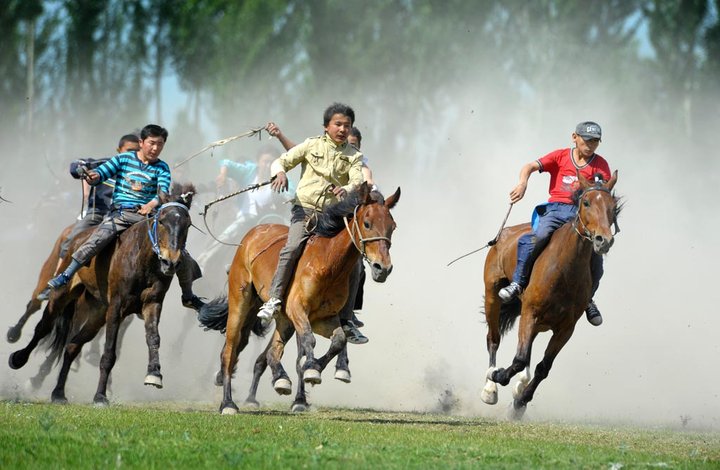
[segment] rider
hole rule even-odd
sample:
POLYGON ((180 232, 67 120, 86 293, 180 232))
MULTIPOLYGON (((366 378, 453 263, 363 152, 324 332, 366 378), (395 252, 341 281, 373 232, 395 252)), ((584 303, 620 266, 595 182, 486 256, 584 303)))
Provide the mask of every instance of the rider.
MULTIPOLYGON (((362 259, 358 261, 356 269, 351 275, 348 301, 341 311, 339 315, 344 324, 348 325, 350 331, 356 333, 348 336, 348 340, 353 343, 360 344, 367 342, 367 338, 355 328, 364 327, 364 323, 357 318, 355 310, 361 310, 363 305, 364 283, 366 278, 365 269, 362 259)), ((286 150, 290 150, 296 144, 284 135, 279 127, 273 122, 268 122, 266 129, 270 135, 277 138, 286 150)), ((363 154, 362 163, 362 170, 364 179, 371 188, 372 191, 379 191, 373 180, 373 174, 368 165, 368 158, 363 154)), ((359 150, 361 149, 362 134, 358 128, 353 126, 347 139, 348 144, 352 145, 359 150)))
MULTIPOLYGON (((95 185, 114 177, 116 181, 113 197, 112 209, 84 243, 77 248, 72 255, 72 261, 65 271, 48 282, 49 288, 58 288, 68 283, 76 271, 88 263, 97 253, 114 240, 125 230, 134 224, 143 220, 159 206, 158 190, 169 193, 171 177, 168 165, 158 158, 168 138, 167 130, 155 124, 149 124, 142 129, 140 136, 140 149, 135 152, 128 152, 117 155, 95 169, 86 172, 86 178, 90 184, 95 185)), ((192 292, 192 282, 201 276, 199 268, 187 251, 183 250, 183 255, 176 273, 182 290, 182 304, 186 307, 198 310, 205 304, 192 292)))
MULTIPOLYGON (((278 265, 270 287, 269 298, 258 312, 258 318, 265 324, 269 323, 274 313, 280 309, 287 285, 306 241, 310 234, 306 229, 306 221, 308 217, 345 197, 347 193, 363 182, 362 168, 362 153, 347 142, 355 117, 354 109, 346 105, 335 102, 325 110, 323 117, 324 135, 310 138, 286 152, 272 163, 271 172, 276 177, 271 187, 278 192, 288 189, 286 172, 300 164, 301 174, 291 212, 292 216, 287 241, 280 253, 278 265)), ((350 321, 340 319, 348 341, 364 343, 368 341, 350 321)))
MULTIPOLYGON (((107 158, 101 159, 86 158, 72 161, 69 170, 71 176, 76 179, 82 179, 83 194, 87 208, 81 219, 75 222, 70 232, 61 243, 56 270, 53 275, 57 275, 73 239, 81 232, 86 229, 101 223, 104 217, 110 210, 115 182, 111 179, 92 187, 83 179, 84 172, 100 165, 108 160, 107 158)), ((134 134, 128 134, 121 137, 118 144, 117 153, 122 153, 139 150, 139 137, 134 134)), ((37 296, 37 300, 48 300, 51 288, 47 287, 37 296)))
MULTIPOLYGON (((576 216, 577 208, 573 201, 573 194, 578 187, 577 173, 592 181, 598 176, 607 182, 610 178, 610 168, 606 160, 595 152, 601 142, 602 130, 597 123, 590 121, 578 123, 572 135, 573 147, 554 151, 539 159, 526 164, 521 168, 519 184, 510 192, 511 203, 516 203, 524 196, 530 175, 536 171, 550 173, 549 202, 536 208, 539 218, 539 223, 531 232, 523 235, 518 239, 517 263, 511 283, 498 292, 502 302, 509 302, 520 294, 528 284, 533 262, 549 241, 553 232, 576 216)), ((599 282, 603 274, 603 260, 601 255, 593 252, 591 260, 592 289, 590 302, 585 310, 588 322, 597 327, 602 323, 601 313, 592 299, 599 286, 599 282)))

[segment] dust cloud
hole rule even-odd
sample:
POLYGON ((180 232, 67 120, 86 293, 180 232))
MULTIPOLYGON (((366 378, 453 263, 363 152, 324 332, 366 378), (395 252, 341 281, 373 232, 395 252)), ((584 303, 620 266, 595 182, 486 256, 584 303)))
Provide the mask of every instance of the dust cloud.
MULTIPOLYGON (((716 206, 719 165, 696 138, 659 132, 640 107, 633 114, 614 110, 622 84, 610 83, 595 87, 596 93, 579 96, 559 82, 545 100, 536 99, 537 113, 523 112, 529 107, 505 106, 515 100, 486 80, 477 83, 467 80, 445 93, 442 107, 429 114, 426 100, 417 99, 419 112, 407 107, 386 107, 363 98, 373 90, 372 82, 343 96, 314 96, 301 106, 302 113, 263 112, 271 107, 262 98, 223 120, 239 133, 273 119, 296 141, 322 132, 322 110, 334 100, 353 104, 364 137, 363 148, 382 190, 388 195, 400 186, 403 194, 394 212, 398 227, 391 246, 395 270, 384 284, 367 283, 362 319, 369 344, 349 347, 353 383, 348 385, 332 380, 332 367, 325 372, 323 384, 310 389, 310 403, 395 410, 434 411, 444 408, 461 415, 501 417, 511 399, 511 387, 501 388, 499 405, 484 405, 479 398, 488 364, 482 312, 484 250, 447 267, 449 261, 481 246, 494 237, 508 208, 508 193, 516 182, 521 165, 569 143, 576 122, 593 119, 603 125, 603 141, 598 151, 620 175, 615 191, 626 201, 616 242, 606 259, 605 274, 596 299, 606 323, 594 328, 583 317, 528 408, 526 419, 720 429, 720 382, 713 359, 720 355, 720 290, 716 285, 719 224, 716 206)), ((24 311, 40 268, 61 228, 71 222, 80 208, 79 185, 67 175, 66 166, 73 157, 109 155, 116 142, 101 142, 88 135, 86 140, 49 153, 16 155, 4 144, 2 154, 1 195, 13 203, 0 203, 3 226, 0 236, 2 327, 10 327, 24 311)), ((117 403, 164 400, 185 401, 214 409, 220 402, 220 390, 212 383, 223 338, 218 332, 206 332, 197 326, 194 313, 181 307, 179 287, 174 282, 166 299, 160 326, 164 389, 158 390, 142 386, 147 358, 142 322, 132 319, 114 372, 110 401, 117 403)), ((25 368, 14 372, 6 366, 9 354, 28 343, 40 313, 30 319, 17 345, 0 340, 0 398, 47 401, 58 373, 54 370, 39 390, 30 388, 28 379, 36 373, 44 353, 34 354, 25 368)), ((251 158, 267 140, 242 139, 192 160, 178 177, 211 187, 220 158, 251 158)), ((171 130, 162 158, 172 164, 225 135, 206 122, 202 142, 184 142, 173 118, 160 122, 171 130)), ((96 367, 82 361, 68 381, 67 396, 72 403, 90 403, 98 376, 96 367)), ((534 205, 547 198, 548 176, 533 174, 526 197, 513 208, 507 225, 526 222, 534 205)), ((264 343, 254 338, 240 359, 234 398, 240 404, 249 386, 251 365, 264 343)), ((209 299, 224 292, 224 262, 209 266, 195 290, 209 299)), ((502 340, 497 365, 510 365, 517 342, 515 329, 502 340)), ((290 404, 291 399, 276 396, 266 373, 259 389, 260 402, 290 404)), ((193 229, 187 248, 198 257, 211 238, 193 229)), ((534 342, 533 366, 541 358, 549 333, 534 342)), ((292 372, 296 350, 292 341, 284 358, 285 368, 292 372)), ((215 196, 212 190, 199 198, 192 212, 197 226, 202 202, 215 196)), ((126 128, 116 130, 117 137, 146 123, 128 121, 126 128)), ((231 201, 224 205, 220 219, 232 217, 231 201)), ((317 351, 324 351, 329 343, 319 338, 317 351)), ((400 82, 388 92, 403 94, 400 82)), ((470 64, 464 75, 478 76, 470 64)))

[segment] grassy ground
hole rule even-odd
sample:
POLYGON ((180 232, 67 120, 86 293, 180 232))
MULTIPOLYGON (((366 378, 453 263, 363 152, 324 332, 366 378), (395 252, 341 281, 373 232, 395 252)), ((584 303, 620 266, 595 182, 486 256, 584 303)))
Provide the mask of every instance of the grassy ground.
POLYGON ((652 468, 720 468, 720 434, 532 423, 512 423, 476 418, 462 418, 440 415, 384 412, 371 410, 320 409, 304 414, 294 414, 276 409, 243 412, 235 416, 220 416, 212 405, 161 404, 99 408, 86 405, 65 405, 0 402, 0 469, 43 468, 328 468, 652 468))

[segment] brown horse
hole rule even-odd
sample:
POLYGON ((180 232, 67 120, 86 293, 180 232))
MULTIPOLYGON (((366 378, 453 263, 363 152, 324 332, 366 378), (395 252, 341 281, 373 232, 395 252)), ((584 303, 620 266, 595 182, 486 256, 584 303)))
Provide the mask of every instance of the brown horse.
POLYGON ((497 404, 497 384, 507 385, 513 376, 524 370, 524 374, 514 389, 511 416, 516 419, 521 418, 539 383, 547 377, 556 356, 571 337, 577 321, 590 301, 591 289, 590 259, 593 251, 601 255, 607 253, 614 241, 612 228, 621 209, 612 191, 617 179, 617 170, 607 184, 592 184, 579 175, 580 185, 576 218, 555 231, 549 243, 534 263, 529 284, 519 300, 508 304, 502 304, 498 291, 510 282, 516 263, 518 238, 531 229, 528 223, 503 230, 498 241, 488 252, 484 271, 485 293, 485 314, 488 327, 487 340, 490 367, 486 375, 487 381, 480 398, 487 404, 497 404), (518 315, 520 318, 517 351, 510 368, 496 368, 496 355, 502 335, 511 329, 518 315), (534 378, 530 379, 530 363, 532 344, 539 332, 553 331, 543 358, 537 365, 534 378))
MULTIPOLYGON (((162 388, 162 377, 160 373, 158 325, 163 301, 175 271, 180 262, 191 222, 189 210, 195 188, 190 184, 182 186, 174 184, 171 196, 160 193, 161 205, 153 218, 137 223, 126 230, 116 242, 100 252, 87 267, 79 270, 68 285, 53 291, 43 315, 28 346, 11 354, 9 360, 10 367, 16 369, 23 366, 40 340, 55 328, 56 337, 53 343, 58 354, 64 349, 63 362, 57 385, 52 395, 54 402, 65 402, 64 386, 70 366, 84 344, 92 339, 107 320, 105 350, 101 359, 99 384, 94 399, 95 404, 107 404, 107 384, 110 372, 116 360, 116 348, 119 324, 127 316, 135 312, 144 318, 149 357, 148 370, 144 384, 162 388), (80 309, 84 317, 92 317, 67 341, 74 317, 80 309)), ((89 232, 83 232, 73 243, 73 248, 84 241, 89 232)))
POLYGON ((62 243, 71 231, 74 225, 72 224, 63 229, 56 241, 50 254, 42 266, 38 278, 35 289, 33 291, 30 301, 27 303, 25 312, 14 326, 10 327, 7 333, 7 338, 8 342, 13 343, 17 342, 21 335, 22 329, 31 315, 40 310, 42 305, 42 301, 36 298, 47 286, 48 281, 55 275, 62 243))
MULTIPOLYGON (((368 186, 364 184, 342 201, 328 208, 319 217, 312 237, 308 241, 288 287, 283 312, 275 316, 276 328, 267 350, 266 360, 272 371, 273 386, 279 394, 290 394, 291 382, 280 362, 286 342, 297 332, 298 356, 296 367, 300 383, 293 407, 297 412, 308 407, 304 390, 304 383, 321 384, 321 373, 330 361, 345 349, 346 340, 337 315, 348 297, 350 274, 361 255, 369 262, 374 281, 383 283, 393 268, 389 252, 392 234, 396 226, 390 211, 400 199, 400 188, 383 203, 372 198, 368 186), (328 353, 318 359, 314 357, 315 338, 313 330, 332 340, 328 353)), ((238 409, 232 398, 231 381, 238 355, 247 345, 250 332, 256 325, 258 307, 268 298, 270 283, 277 265, 279 252, 287 236, 288 227, 279 225, 260 225, 248 231, 236 253, 229 274, 228 304, 223 317, 221 305, 216 300, 200 311, 200 319, 206 326, 216 329, 226 328, 226 342, 221 356, 223 387, 223 400, 219 410, 224 414, 235 414, 238 409)), ((338 378, 349 378, 346 356, 341 356, 337 367, 343 371, 338 378)), ((256 374, 266 366, 260 357, 256 363, 256 374)))

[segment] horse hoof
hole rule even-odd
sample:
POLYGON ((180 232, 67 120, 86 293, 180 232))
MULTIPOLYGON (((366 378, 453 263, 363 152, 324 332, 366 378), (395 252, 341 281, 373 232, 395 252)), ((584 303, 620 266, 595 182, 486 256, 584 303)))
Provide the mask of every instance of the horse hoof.
POLYGON ((221 415, 234 415, 238 414, 238 410, 237 409, 230 406, 226 406, 228 407, 224 407, 221 411, 221 415))
POLYGON ((163 388, 162 380, 162 376, 152 375, 154 374, 149 374, 145 376, 144 384, 149 386, 153 386, 159 389, 163 388))
POLYGON ((292 384, 290 380, 286 378, 279 378, 272 384, 276 392, 281 395, 289 395, 292 391, 292 384))
POLYGON ((68 400, 63 396, 54 396, 51 398, 51 402, 54 404, 60 405, 64 405, 68 404, 68 400))
POLYGON ((296 403, 292 405, 291 410, 294 413, 300 413, 305 412, 308 410, 308 406, 305 404, 300 403, 296 403))
POLYGON ((7 341, 10 343, 14 343, 18 341, 21 335, 21 330, 15 327, 10 327, 7 333, 7 341))
POLYGON ((8 361, 10 369, 18 369, 24 366, 27 362, 28 356, 20 354, 17 352, 13 352, 9 357, 8 361))
POLYGON ((104 408, 109 406, 109 402, 107 398, 105 397, 97 397, 97 395, 94 399, 94 406, 98 408, 104 408))
POLYGON ((527 407, 527 405, 525 405, 518 407, 515 406, 515 402, 511 402, 510 406, 508 410, 508 417, 510 420, 517 421, 521 420, 523 417, 527 407))
POLYGON ((351 376, 350 371, 341 369, 337 369, 334 376, 335 379, 345 383, 351 383, 351 376))
POLYGON ((517 382, 513 388, 513 398, 517 400, 520 399, 526 388, 528 384, 528 382, 523 380, 521 380, 517 382))
POLYGON ((319 385, 322 381, 320 372, 314 369, 307 369, 304 371, 303 378, 304 382, 314 385, 319 385))
POLYGON ((498 400, 498 393, 496 387, 489 389, 488 390, 487 386, 481 391, 481 399, 485 404, 493 405, 497 404, 498 400))

